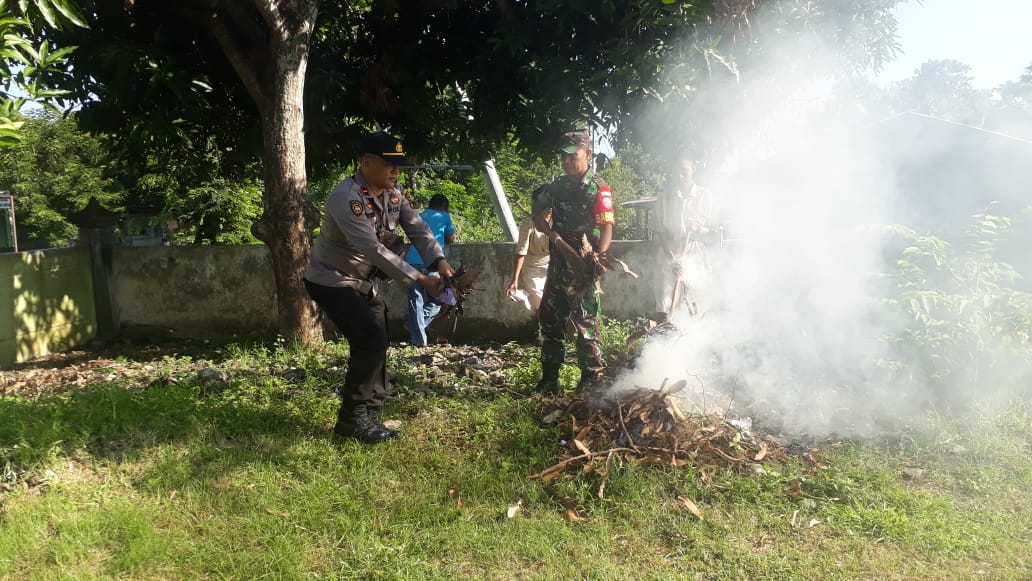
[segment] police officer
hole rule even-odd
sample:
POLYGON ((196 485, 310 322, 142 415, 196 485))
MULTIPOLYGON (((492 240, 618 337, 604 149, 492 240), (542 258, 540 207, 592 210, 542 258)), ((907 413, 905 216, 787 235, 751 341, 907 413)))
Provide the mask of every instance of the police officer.
POLYGON ((576 249, 581 249, 582 236, 586 236, 597 254, 607 253, 611 242, 614 220, 613 200, 609 186, 588 168, 592 154, 590 136, 585 132, 567 132, 560 139, 561 161, 564 175, 549 184, 535 201, 533 213, 536 227, 553 241, 545 286, 538 315, 542 336, 542 377, 537 386, 538 391, 545 395, 559 395, 559 372, 565 356, 565 321, 570 320, 577 333, 576 351, 581 372, 578 389, 583 389, 595 383, 604 367, 598 328, 600 300, 598 291, 593 287, 581 293, 574 291, 574 273, 567 261, 554 242, 561 239, 576 249), (550 209, 552 220, 550 224, 546 216, 550 209))
POLYGON ((349 341, 350 360, 341 393, 342 399, 334 434, 372 444, 397 437, 397 432, 386 427, 380 420, 380 413, 388 388, 386 369, 387 335, 386 306, 377 293, 376 278, 389 278, 404 284, 419 284, 433 297, 443 292, 443 279, 454 276, 454 271, 445 259, 441 247, 397 184, 399 166, 408 164, 401 142, 387 133, 381 132, 364 137, 361 142, 362 153, 358 173, 338 184, 328 198, 319 236, 313 247, 304 282, 309 294, 349 341), (430 270, 436 270, 441 277, 427 276, 407 263, 393 246, 401 239, 393 233, 400 225, 430 270))

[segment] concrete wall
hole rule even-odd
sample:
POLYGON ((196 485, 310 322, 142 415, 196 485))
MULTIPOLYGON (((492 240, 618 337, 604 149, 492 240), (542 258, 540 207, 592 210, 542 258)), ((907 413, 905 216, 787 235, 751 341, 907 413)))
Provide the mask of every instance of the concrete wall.
MULTIPOLYGON (((196 337, 226 337, 232 335, 274 335, 278 326, 270 254, 265 246, 195 246, 189 247, 115 248, 111 283, 117 318, 124 333, 131 335, 196 337)), ((502 295, 514 268, 513 244, 509 243, 455 244, 449 248, 449 260, 456 268, 463 263, 482 272, 475 286, 478 290, 468 302, 454 336, 458 339, 488 338, 502 340, 529 336, 535 327, 530 313, 502 295)), ((603 285, 603 314, 616 318, 632 318, 652 311, 650 243, 613 242, 612 254, 627 261, 642 278, 636 279, 614 272, 609 273, 603 285)), ((405 289, 395 282, 382 287, 383 296, 388 305, 392 335, 402 338, 401 326, 406 312, 405 289)))
POLYGON ((121 334, 129 336, 172 336, 193 338, 265 335, 275 335, 277 327, 276 297, 269 249, 263 245, 228 246, 115 247, 110 282, 116 318, 121 334))
MULTIPOLYGON (((474 287, 479 290, 468 300, 453 336, 459 340, 489 339, 501 341, 532 336, 536 330, 536 319, 527 309, 504 296, 503 292, 511 279, 515 262, 514 245, 510 243, 477 243, 473 244, 455 244, 448 248, 449 261, 457 270, 462 263, 482 271, 474 287)), ((612 254, 628 263, 640 278, 635 279, 618 271, 609 271, 603 283, 602 310, 604 316, 620 319, 631 319, 654 310, 650 280, 652 269, 649 243, 616 241, 612 245, 612 254)), ((391 328, 392 333, 398 333, 407 309, 404 288, 394 283, 386 285, 384 296, 389 308, 389 319, 398 323, 391 328)))
POLYGON ((0 280, 11 281, 0 286, 0 367, 82 344, 94 338, 97 328, 88 249, 80 247, 5 254, 0 254, 0 280))

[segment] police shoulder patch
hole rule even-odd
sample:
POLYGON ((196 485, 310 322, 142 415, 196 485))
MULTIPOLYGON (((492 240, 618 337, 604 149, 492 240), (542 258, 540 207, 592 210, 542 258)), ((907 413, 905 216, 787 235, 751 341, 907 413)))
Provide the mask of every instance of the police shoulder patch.
POLYGON ((350 205, 351 211, 357 216, 361 216, 363 213, 363 205, 361 201, 357 200, 351 200, 350 205))

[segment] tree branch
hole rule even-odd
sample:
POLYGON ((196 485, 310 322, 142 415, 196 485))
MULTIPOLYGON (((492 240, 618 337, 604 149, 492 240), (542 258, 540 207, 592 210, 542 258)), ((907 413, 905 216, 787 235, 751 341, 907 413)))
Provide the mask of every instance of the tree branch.
POLYGON ((268 32, 262 26, 262 21, 255 12, 248 10, 241 0, 179 0, 173 4, 172 9, 181 13, 187 18, 207 28, 217 42, 239 78, 260 110, 266 105, 266 88, 263 75, 268 56, 268 32))
POLYGON ((233 68, 260 110, 266 105, 268 87, 263 74, 267 67, 269 36, 269 30, 263 29, 258 15, 248 9, 238 0, 231 0, 218 3, 223 10, 210 12, 207 19, 207 25, 219 44, 233 68))
POLYGON ((255 5, 273 36, 277 41, 283 41, 286 37, 284 18, 280 11, 280 3, 275 0, 254 0, 255 5))
POLYGON ((318 7, 318 0, 254 0, 256 7, 264 20, 269 30, 274 32, 274 38, 281 42, 297 35, 309 35, 313 30, 318 7))

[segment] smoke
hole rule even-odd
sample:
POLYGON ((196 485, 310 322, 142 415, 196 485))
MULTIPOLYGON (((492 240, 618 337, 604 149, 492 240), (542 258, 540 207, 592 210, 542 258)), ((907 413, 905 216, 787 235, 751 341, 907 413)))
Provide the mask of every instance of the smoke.
MULTIPOLYGON (((701 408, 729 407, 734 414, 750 415, 793 432, 863 436, 883 424, 915 411, 916 395, 894 383, 881 362, 900 359, 883 339, 901 329, 904 322, 878 299, 885 296, 886 279, 878 274, 886 270, 891 241, 872 225, 899 218, 896 167, 879 152, 884 147, 863 130, 862 106, 844 106, 840 96, 834 98, 836 72, 843 69, 818 42, 810 38, 781 46, 762 63, 754 63, 738 83, 714 83, 701 91, 697 106, 676 113, 689 119, 671 121, 673 126, 686 125, 720 147, 708 157, 696 181, 711 196, 723 234, 684 258, 682 281, 699 306, 698 316, 679 309, 672 321, 678 332, 649 338, 635 368, 614 382, 615 391, 636 386, 658 388, 664 381, 685 378, 707 389, 688 390, 693 404, 701 408)), ((671 267, 668 262, 657 264, 657 270, 671 267)))

